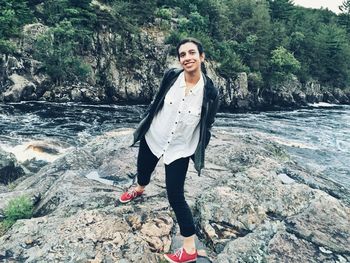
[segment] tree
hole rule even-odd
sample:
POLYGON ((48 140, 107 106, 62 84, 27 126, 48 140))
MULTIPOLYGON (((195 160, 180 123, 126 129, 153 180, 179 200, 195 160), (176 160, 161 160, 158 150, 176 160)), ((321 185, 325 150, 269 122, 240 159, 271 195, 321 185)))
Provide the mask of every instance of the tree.
POLYGON ((324 83, 330 86, 343 88, 349 85, 350 67, 348 61, 350 61, 350 47, 345 30, 335 24, 328 25, 321 25, 319 32, 318 31, 313 40, 313 63, 310 64, 311 74, 324 83))
POLYGON ((61 85, 63 82, 68 81, 76 82, 82 80, 86 80, 89 75, 91 70, 89 66, 82 61, 76 54, 79 45, 76 39, 76 32, 69 20, 64 20, 49 30, 38 39, 35 48, 35 58, 43 62, 43 67, 45 71, 52 79, 55 83, 61 85))
POLYGON ((344 25, 348 33, 350 32, 350 0, 344 0, 341 6, 339 6, 340 11, 342 12, 340 16, 340 23, 344 25))
POLYGON ((274 21, 277 20, 288 20, 290 16, 293 11, 294 5, 293 6, 293 1, 289 0, 268 0, 271 12, 271 16, 274 21))
POLYGON ((15 44, 8 40, 11 38, 20 36, 21 28, 26 22, 27 24, 33 20, 33 16, 27 5, 27 2, 23 0, 0 0, 0 52, 7 55, 13 53, 15 50, 15 44))
POLYGON ((276 83, 277 82, 278 83, 287 80, 291 75, 296 74, 301 67, 300 62, 295 58, 293 54, 283 47, 279 47, 272 51, 272 56, 270 60, 271 74, 271 80, 276 83))

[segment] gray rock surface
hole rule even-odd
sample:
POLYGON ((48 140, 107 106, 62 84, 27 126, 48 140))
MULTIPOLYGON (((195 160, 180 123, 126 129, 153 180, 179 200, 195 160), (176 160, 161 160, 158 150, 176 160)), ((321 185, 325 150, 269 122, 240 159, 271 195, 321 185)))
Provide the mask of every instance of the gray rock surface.
POLYGON ((31 82, 25 78, 17 74, 12 74, 9 78, 13 84, 6 91, 3 95, 5 101, 18 102, 22 100, 35 100, 37 97, 35 92, 36 88, 35 84, 31 82))
MULTIPOLYGON (((350 262, 350 224, 349 191, 301 167, 291 159, 277 143, 248 133, 214 131, 214 135, 207 150, 206 167, 199 178, 191 164, 185 188, 187 198, 194 215, 198 229, 199 245, 213 262, 350 262)), ((36 174, 21 181, 10 191, 0 193, 0 210, 15 196, 26 194, 36 199, 35 218, 17 221, 0 239, 0 261, 9 262, 162 262, 162 254, 179 246, 181 241, 174 215, 167 201, 164 180, 164 167, 160 162, 144 195, 131 203, 114 205, 116 198, 132 183, 127 174, 135 172, 137 147, 130 147, 132 130, 117 130, 98 137, 80 149, 75 149, 43 168, 36 174), (108 184, 88 178, 91 173, 101 176, 108 184)), ((197 262, 209 262, 205 257, 197 262)))

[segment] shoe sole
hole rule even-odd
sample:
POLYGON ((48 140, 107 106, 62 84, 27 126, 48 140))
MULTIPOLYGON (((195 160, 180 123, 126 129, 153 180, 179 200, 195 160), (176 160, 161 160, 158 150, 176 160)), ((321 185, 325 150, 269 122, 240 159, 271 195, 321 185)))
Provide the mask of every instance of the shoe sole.
MULTIPOLYGON (((179 263, 175 261, 174 261, 165 255, 164 254, 164 258, 169 262, 174 263, 179 263)), ((183 263, 187 263, 196 262, 197 260, 196 258, 195 260, 185 261, 181 262, 183 263)))
POLYGON ((119 201, 122 203, 127 203, 133 200, 132 198, 132 200, 122 201, 119 197, 119 201))

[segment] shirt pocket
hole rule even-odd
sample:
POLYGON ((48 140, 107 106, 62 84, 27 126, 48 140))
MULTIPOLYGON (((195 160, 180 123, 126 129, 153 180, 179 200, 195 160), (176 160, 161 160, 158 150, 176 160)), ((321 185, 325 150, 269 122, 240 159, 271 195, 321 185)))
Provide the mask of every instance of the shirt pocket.
POLYGON ((200 121, 201 109, 199 108, 194 107, 190 106, 190 108, 189 106, 184 114, 184 123, 187 125, 196 126, 199 122, 200 121))
POLYGON ((167 106, 168 105, 172 107, 174 107, 175 103, 175 99, 173 95, 169 93, 165 96, 164 101, 164 102, 167 106))

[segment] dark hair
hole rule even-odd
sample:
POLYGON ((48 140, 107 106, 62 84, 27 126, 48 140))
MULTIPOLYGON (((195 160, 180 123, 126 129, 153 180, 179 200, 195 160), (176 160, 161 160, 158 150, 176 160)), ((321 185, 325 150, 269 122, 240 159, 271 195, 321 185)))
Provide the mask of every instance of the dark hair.
POLYGON ((184 44, 189 42, 194 43, 197 47, 200 55, 201 55, 205 52, 204 51, 203 47, 200 41, 194 38, 188 37, 190 38, 185 38, 183 39, 177 44, 176 49, 178 60, 180 57, 179 50, 180 46, 184 44))

